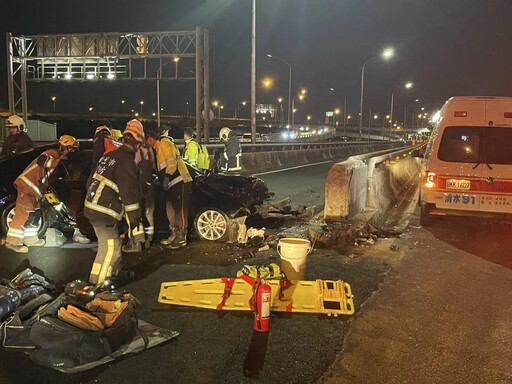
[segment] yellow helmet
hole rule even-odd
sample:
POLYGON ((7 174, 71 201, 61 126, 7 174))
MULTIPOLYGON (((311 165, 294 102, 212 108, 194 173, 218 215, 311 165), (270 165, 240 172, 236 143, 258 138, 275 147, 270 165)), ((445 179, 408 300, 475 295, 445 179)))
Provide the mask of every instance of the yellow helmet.
POLYGON ((123 133, 123 135, 130 134, 135 140, 139 142, 143 142, 145 138, 145 137, 142 124, 137 119, 133 119, 128 122, 125 129, 123 133))
POLYGON ((66 147, 73 147, 71 148, 76 149, 79 147, 79 143, 78 142, 73 136, 68 135, 64 135, 60 137, 58 142, 59 142, 60 145, 66 147))
POLYGON ((227 127, 222 127, 219 133, 219 135, 220 139, 226 141, 228 140, 229 134, 231 131, 231 129, 227 127))

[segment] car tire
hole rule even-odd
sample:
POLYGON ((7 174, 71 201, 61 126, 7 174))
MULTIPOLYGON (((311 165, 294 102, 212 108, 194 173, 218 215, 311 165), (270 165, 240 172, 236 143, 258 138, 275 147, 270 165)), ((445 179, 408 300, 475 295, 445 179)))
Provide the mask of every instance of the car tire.
POLYGON ((228 238, 229 234, 228 234, 230 222, 229 218, 224 212, 216 208, 205 208, 196 215, 195 222, 195 228, 200 239, 207 241, 222 241, 228 238))
MULTIPOLYGON (((0 225, 3 232, 6 236, 8 231, 10 222, 14 216, 16 204, 16 201, 12 201, 6 205, 2 211, 0 221, 1 219, 0 225)), ((48 227, 48 222, 45 218, 43 212, 41 215, 40 225, 38 229, 38 237, 41 238, 44 236, 48 227)))

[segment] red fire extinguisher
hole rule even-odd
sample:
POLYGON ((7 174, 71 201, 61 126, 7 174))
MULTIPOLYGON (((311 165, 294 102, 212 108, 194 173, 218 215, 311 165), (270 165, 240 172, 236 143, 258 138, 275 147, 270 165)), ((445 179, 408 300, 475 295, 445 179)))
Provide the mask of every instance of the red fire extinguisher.
POLYGON ((271 293, 271 289, 269 285, 264 281, 263 281, 255 287, 255 291, 254 295, 255 299, 254 324, 254 330, 260 332, 268 332, 270 328, 270 315, 271 293))

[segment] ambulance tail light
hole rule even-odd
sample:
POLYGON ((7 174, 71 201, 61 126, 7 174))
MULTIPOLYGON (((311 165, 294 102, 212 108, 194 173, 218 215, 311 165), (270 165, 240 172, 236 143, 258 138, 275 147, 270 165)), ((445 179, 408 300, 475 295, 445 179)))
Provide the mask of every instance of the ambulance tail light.
POLYGON ((454 113, 454 117, 467 117, 467 111, 455 111, 454 113))
POLYGON ((438 178, 436 173, 431 171, 428 171, 426 175, 424 185, 427 189, 431 189, 436 187, 437 183, 437 178, 438 178))
POLYGON ((505 112, 504 115, 505 118, 512 118, 512 112, 505 112))

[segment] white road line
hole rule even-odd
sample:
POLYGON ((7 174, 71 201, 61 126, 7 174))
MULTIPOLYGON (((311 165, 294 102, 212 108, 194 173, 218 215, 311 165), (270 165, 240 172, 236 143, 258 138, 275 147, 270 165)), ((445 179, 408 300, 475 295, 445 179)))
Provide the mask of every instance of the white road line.
POLYGON ((252 174, 252 176, 258 176, 262 175, 276 173, 291 170, 318 165, 335 162, 332 160, 328 160, 330 161, 327 161, 311 164, 304 165, 281 169, 260 173, 252 174))

